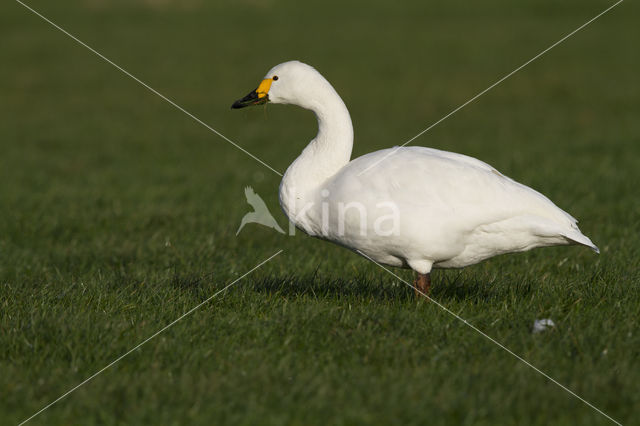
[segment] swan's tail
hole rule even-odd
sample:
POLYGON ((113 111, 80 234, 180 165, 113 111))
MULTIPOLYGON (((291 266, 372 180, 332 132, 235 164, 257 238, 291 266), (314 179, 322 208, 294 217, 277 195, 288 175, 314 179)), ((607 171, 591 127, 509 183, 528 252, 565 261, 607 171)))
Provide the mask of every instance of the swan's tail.
POLYGON ((568 232, 563 232, 560 234, 571 242, 586 246, 590 248, 599 254, 600 252, 599 248, 586 236, 576 229, 577 230, 572 230, 568 232))
POLYGON ((566 244, 579 244, 590 248, 597 253, 600 253, 599 248, 586 236, 581 232, 577 225, 575 220, 560 225, 558 222, 537 216, 528 216, 526 219, 534 234, 544 238, 551 238, 555 240, 557 244, 562 242, 559 238, 563 238, 566 244))

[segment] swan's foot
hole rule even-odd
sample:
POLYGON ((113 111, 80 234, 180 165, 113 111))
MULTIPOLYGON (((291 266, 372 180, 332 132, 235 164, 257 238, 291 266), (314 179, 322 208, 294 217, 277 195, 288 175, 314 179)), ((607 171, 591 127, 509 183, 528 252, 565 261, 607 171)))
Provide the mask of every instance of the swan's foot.
POLYGON ((414 282, 414 290, 416 297, 426 296, 430 296, 431 278, 430 273, 424 274, 418 273, 418 275, 414 282))

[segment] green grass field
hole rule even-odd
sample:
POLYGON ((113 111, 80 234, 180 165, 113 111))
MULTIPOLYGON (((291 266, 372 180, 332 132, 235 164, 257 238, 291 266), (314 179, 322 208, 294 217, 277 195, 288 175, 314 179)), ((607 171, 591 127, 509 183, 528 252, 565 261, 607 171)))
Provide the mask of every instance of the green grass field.
MULTIPOLYGON (((607 419, 436 306, 416 299, 408 287, 370 262, 346 250, 299 233, 294 238, 254 224, 234 235, 248 207, 242 190, 249 184, 264 198, 282 227, 287 223, 276 202, 280 178, 15 2, 7 1, 0 8, 0 424, 17 424, 277 251, 283 253, 32 420, 29 424, 475 424, 613 424, 607 419)), ((495 258, 464 270, 435 271, 433 297, 620 422, 640 425, 640 164, 639 7, 628 0, 414 142, 483 159, 515 179, 542 192, 579 219, 582 230, 602 249, 600 256, 579 247, 552 248, 495 258), (530 333, 536 318, 552 318, 558 326, 546 333, 530 333)), ((283 172, 317 131, 311 113, 283 105, 232 111, 230 104, 253 88, 272 65, 295 58, 314 65, 332 82, 351 110, 356 136, 354 156, 400 144, 609 6, 610 1, 434 2, 348 4, 343 2, 243 1, 217 6, 201 0, 27 1, 34 8, 277 169, 283 172)), ((411 271, 395 270, 403 279, 412 280, 411 271)))

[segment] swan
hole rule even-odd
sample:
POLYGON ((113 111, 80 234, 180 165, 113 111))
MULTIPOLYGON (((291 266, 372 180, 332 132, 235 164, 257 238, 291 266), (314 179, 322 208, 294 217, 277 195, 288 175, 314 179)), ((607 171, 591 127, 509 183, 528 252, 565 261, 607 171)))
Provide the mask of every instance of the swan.
POLYGON ((266 103, 293 104, 312 111, 317 117, 318 133, 286 171, 279 187, 279 200, 284 213, 295 226, 309 235, 333 242, 352 250, 380 264, 411 269, 418 274, 413 286, 417 293, 429 294, 432 268, 462 268, 501 254, 524 251, 545 246, 580 244, 599 252, 595 244, 579 230, 576 219, 558 207, 544 195, 504 175, 488 164, 469 156, 430 148, 413 146, 384 149, 350 160, 353 143, 353 128, 349 113, 343 101, 328 81, 312 67, 299 61, 288 61, 273 67, 255 90, 232 104, 233 109, 266 103))

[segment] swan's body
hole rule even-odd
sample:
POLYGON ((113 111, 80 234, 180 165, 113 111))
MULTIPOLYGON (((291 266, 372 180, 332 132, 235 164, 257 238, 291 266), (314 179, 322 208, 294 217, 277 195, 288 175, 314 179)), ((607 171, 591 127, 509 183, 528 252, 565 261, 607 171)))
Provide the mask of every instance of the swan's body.
POLYGON ((346 107, 331 85, 312 67, 292 60, 271 69, 257 90, 233 105, 239 107, 268 100, 275 103, 291 103, 313 111, 317 116, 319 127, 318 134, 286 171, 280 187, 280 202, 285 213, 294 224, 308 234, 331 241, 356 251, 382 264, 410 268, 421 274, 428 274, 433 267, 464 267, 503 253, 524 251, 537 247, 578 243, 598 251, 596 246, 578 230, 575 219, 555 205, 542 194, 503 175, 489 165, 474 158, 454 153, 424 147, 406 147, 377 151, 350 161, 353 139, 353 131, 350 117, 346 107))

